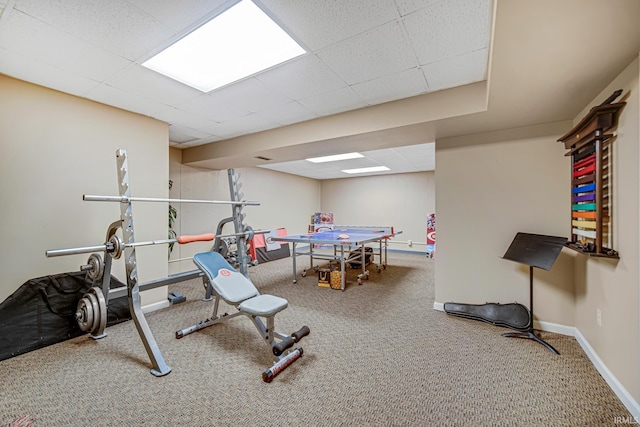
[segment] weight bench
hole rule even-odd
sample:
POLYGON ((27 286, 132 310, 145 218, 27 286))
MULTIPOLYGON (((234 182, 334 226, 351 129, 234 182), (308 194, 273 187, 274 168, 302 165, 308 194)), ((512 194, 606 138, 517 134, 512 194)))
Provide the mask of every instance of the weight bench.
POLYGON ((231 319, 237 316, 244 315, 250 318, 263 340, 270 348, 275 361, 272 367, 263 372, 262 377, 265 382, 270 382, 281 372, 303 355, 303 349, 299 347, 291 349, 297 342, 310 333, 310 329, 306 325, 290 335, 284 335, 274 330, 275 315, 288 307, 288 300, 273 295, 261 294, 247 277, 236 271, 218 252, 203 252, 195 255, 192 260, 205 274, 203 278, 206 288, 210 284, 215 295, 214 309, 212 317, 197 324, 176 332, 176 338, 180 338, 199 330, 231 319), (237 307, 238 313, 218 315, 220 298, 228 304, 237 307), (266 318, 266 328, 261 318, 266 318))

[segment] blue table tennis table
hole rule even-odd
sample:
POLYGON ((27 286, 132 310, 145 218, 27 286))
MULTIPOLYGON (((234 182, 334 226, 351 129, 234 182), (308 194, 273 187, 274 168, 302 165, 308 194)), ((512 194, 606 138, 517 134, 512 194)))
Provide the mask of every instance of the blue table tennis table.
MULTIPOLYGON (((301 256, 310 256, 310 269, 314 269, 313 258, 331 261, 339 261, 342 281, 340 289, 345 290, 346 281, 345 266, 349 263, 362 265, 362 273, 358 275, 358 284, 362 284, 362 279, 368 279, 369 273, 366 268, 368 256, 375 264, 375 256, 378 255, 380 262, 376 265, 378 273, 382 269, 386 269, 388 240, 403 232, 395 231, 393 227, 338 226, 334 226, 332 230, 303 234, 273 237, 273 241, 287 242, 292 243, 293 275, 293 282, 296 283, 296 257, 301 256), (333 246, 333 254, 314 251, 315 245, 333 246), (365 258, 365 245, 379 242, 379 253, 366 252, 365 258), (307 245, 298 250, 298 244, 308 244, 307 245)), ((307 274, 305 269, 303 276, 307 274)))

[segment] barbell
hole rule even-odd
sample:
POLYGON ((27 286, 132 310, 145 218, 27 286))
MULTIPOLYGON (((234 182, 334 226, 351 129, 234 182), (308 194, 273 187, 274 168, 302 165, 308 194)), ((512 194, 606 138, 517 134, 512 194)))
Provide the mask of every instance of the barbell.
POLYGON ((111 196, 89 195, 83 195, 83 200, 88 201, 101 201, 125 203, 134 202, 157 202, 180 203, 190 203, 213 204, 224 204, 254 206, 260 206, 260 202, 254 201, 220 201, 212 200, 190 199, 153 198, 122 196, 111 196))
MULTIPOLYGON (((102 251, 110 253, 113 258, 118 259, 121 255, 124 248, 129 247, 134 247, 173 243, 185 244, 200 241, 212 241, 217 237, 221 238, 237 236, 245 236, 247 240, 251 240, 255 234, 265 234, 271 231, 267 229, 255 230, 248 226, 245 232, 228 234, 222 234, 217 236, 212 233, 208 233, 199 235, 190 235, 180 236, 174 239, 165 239, 140 242, 124 243, 118 235, 112 235, 106 243, 99 245, 49 250, 45 252, 46 257, 53 257, 102 251)), ((92 265, 92 261, 90 257, 88 265, 92 265)), ((86 270, 93 269, 87 266, 86 270)))

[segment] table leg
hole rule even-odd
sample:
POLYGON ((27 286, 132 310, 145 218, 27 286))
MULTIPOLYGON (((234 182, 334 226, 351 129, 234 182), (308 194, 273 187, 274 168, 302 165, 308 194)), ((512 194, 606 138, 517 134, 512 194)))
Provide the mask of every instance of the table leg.
POLYGON ((346 287, 346 282, 345 263, 344 250, 344 246, 340 245, 341 251, 340 259, 341 265, 341 290, 344 291, 346 287))
POLYGON ((386 269, 387 263, 387 253, 388 243, 388 239, 384 239, 384 261, 383 268, 386 269))
POLYGON ((296 251, 296 242, 292 242, 293 244, 293 251, 292 255, 293 261, 293 283, 295 283, 297 282, 296 275, 296 256, 297 258, 296 251))

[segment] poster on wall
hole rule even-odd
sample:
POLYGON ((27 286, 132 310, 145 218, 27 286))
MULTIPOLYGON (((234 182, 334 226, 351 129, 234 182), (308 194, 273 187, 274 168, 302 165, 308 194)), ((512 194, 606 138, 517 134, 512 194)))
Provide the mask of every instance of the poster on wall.
POLYGON ((435 213, 433 213, 428 216, 427 221, 426 246, 426 254, 428 258, 435 258, 436 239, 435 218, 435 213))
MULTIPOLYGON (((312 215, 311 218, 312 223, 309 227, 309 233, 319 233, 333 230, 334 226, 334 217, 333 213, 327 212, 317 212, 312 215)), ((313 248, 323 248, 332 247, 331 245, 327 245, 315 244, 313 248)))
POLYGON ((333 229, 334 222, 333 213, 323 212, 317 212, 312 215, 311 219, 311 223, 310 232, 318 232, 329 231, 333 229))

